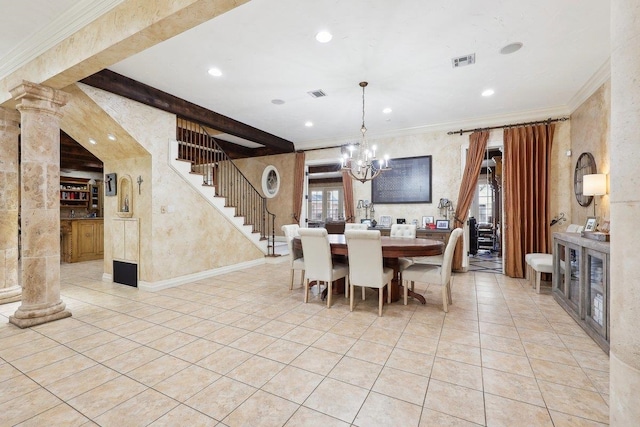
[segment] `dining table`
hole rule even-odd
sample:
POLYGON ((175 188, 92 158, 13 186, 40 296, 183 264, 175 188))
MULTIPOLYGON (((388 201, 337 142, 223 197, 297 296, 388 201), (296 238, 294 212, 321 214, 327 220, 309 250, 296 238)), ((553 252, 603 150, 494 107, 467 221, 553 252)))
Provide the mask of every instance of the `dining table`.
MULTIPOLYGON (((399 259, 404 258, 439 255, 443 253, 444 249, 444 244, 442 241, 422 238, 403 238, 382 236, 381 240, 384 265, 393 269, 394 273, 391 285, 391 301, 394 302, 399 300, 401 296, 401 285, 399 275, 399 259)), ((328 237, 332 255, 348 257, 348 248, 344 234, 329 234, 328 237)), ((296 236, 293 240, 293 247, 294 251, 302 251, 302 243, 300 237, 296 236)), ((425 298, 421 295, 409 289, 408 295, 418 300, 423 304, 427 304, 425 298)))

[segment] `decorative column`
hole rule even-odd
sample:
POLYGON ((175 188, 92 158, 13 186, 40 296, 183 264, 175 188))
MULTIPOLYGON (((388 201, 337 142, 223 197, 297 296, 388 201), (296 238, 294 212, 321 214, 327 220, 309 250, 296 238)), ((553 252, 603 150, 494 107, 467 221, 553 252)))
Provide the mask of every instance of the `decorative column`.
POLYGON ((15 110, 0 107, 0 304, 18 301, 21 299, 21 288, 18 281, 18 260, 19 256, 18 241, 19 230, 18 225, 19 197, 19 165, 18 154, 20 114, 15 110))
POLYGON ((637 260, 640 249, 640 229, 637 224, 640 213, 640 180, 638 172, 638 157, 640 153, 640 85, 638 81, 640 64, 640 0, 616 0, 611 2, 611 138, 610 154, 611 160, 610 183, 611 236, 610 319, 611 344, 610 353, 610 426, 640 426, 640 406, 638 402, 640 390, 640 335, 637 330, 640 323, 640 265, 637 260))
POLYGON ((59 188, 60 128, 61 108, 66 104, 68 95, 63 92, 29 82, 24 81, 21 85, 10 91, 13 98, 18 101, 17 109, 21 114, 21 223, 22 265, 21 279, 22 289, 22 304, 8 321, 22 328, 28 327, 72 316, 60 298, 60 227, 59 188))

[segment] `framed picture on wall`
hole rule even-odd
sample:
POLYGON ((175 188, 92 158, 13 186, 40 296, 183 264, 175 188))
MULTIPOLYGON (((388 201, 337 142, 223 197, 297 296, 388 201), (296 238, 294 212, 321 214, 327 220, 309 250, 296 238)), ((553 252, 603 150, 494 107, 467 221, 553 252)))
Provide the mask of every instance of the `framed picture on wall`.
POLYGON ((449 220, 437 220, 436 223, 436 229, 441 229, 445 230, 449 229, 449 220))
POLYGON ((583 231, 592 232, 596 231, 597 221, 597 217, 588 217, 583 231))

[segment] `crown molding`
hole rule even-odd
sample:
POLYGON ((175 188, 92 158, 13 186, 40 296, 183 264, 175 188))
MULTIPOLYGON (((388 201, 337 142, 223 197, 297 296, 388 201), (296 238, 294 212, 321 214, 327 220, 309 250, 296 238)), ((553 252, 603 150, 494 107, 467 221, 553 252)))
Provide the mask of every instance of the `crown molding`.
MULTIPOLYGON (((477 128, 481 128, 533 121, 544 120, 564 116, 568 116, 570 113, 568 106, 558 106, 548 108, 524 111, 498 115, 480 117, 436 124, 402 129, 379 133, 367 133, 367 139, 370 141, 378 139, 400 137, 435 132, 442 132, 455 131, 459 129, 477 128)), ((296 142, 296 150, 305 150, 334 147, 347 144, 348 138, 333 138, 331 139, 319 140, 300 142, 296 142)))
POLYGON ((579 107, 608 80, 611 78, 611 63, 609 57, 605 62, 591 77, 585 84, 571 99, 568 104, 570 112, 571 114, 579 107))
POLYGON ((0 60, 0 80, 4 78, 44 53, 123 2, 125 0, 79 0, 76 4, 68 9, 51 22, 22 41, 0 60))

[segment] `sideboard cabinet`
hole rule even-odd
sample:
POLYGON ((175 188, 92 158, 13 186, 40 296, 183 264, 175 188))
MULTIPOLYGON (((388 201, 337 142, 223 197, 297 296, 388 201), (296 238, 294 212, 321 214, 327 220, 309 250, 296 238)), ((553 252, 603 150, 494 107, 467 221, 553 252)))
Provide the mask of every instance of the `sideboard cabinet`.
POLYGON ((554 233, 553 258, 553 294, 555 299, 594 340, 608 354, 609 348, 610 331, 609 324, 609 265, 610 247, 609 242, 595 241, 581 237, 579 233, 554 233))

